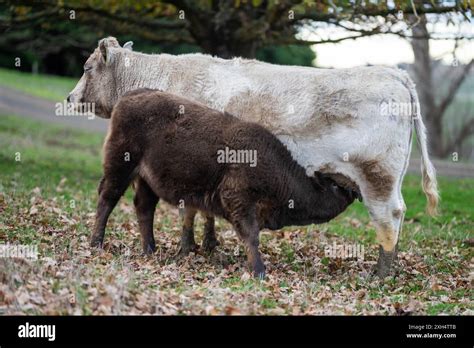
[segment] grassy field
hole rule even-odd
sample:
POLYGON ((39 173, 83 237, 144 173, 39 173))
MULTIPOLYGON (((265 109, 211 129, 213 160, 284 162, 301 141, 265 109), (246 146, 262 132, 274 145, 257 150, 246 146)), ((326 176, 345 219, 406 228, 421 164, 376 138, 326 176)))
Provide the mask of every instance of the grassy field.
POLYGON ((30 95, 47 99, 57 102, 64 100, 67 95, 75 86, 78 80, 77 78, 73 78, 47 75, 35 75, 28 73, 8 69, 0 68, 0 85, 1 85, 18 90, 30 95))
MULTIPOLYGON (((176 257, 180 232, 180 219, 176 209, 163 203, 159 204, 155 217, 155 236, 159 250, 151 257, 141 256, 138 230, 130 191, 121 201, 109 220, 104 251, 89 249, 88 238, 92 227, 97 196, 96 189, 101 173, 101 155, 102 135, 81 132, 9 116, 3 114, 0 118, 0 243, 37 245, 39 253, 39 260, 0 258, 0 314, 304 314, 474 314, 472 284, 472 232, 474 228, 474 180, 459 180, 439 178, 442 200, 440 217, 433 219, 424 214, 425 200, 418 175, 406 177, 403 192, 408 208, 405 227, 401 238, 399 260, 394 277, 379 280, 370 274, 376 260, 375 231, 362 204, 354 203, 344 214, 327 224, 285 229, 277 232, 264 231, 261 235, 261 249, 268 272, 267 280, 261 281, 253 280, 247 272, 243 248, 228 223, 219 219, 217 229, 221 244, 212 255, 193 254, 181 260, 176 257), (325 255, 325 246, 334 244, 341 245, 361 244, 365 251, 363 259, 335 259, 325 255)), ((199 220, 197 228, 199 241, 203 222, 199 220)))

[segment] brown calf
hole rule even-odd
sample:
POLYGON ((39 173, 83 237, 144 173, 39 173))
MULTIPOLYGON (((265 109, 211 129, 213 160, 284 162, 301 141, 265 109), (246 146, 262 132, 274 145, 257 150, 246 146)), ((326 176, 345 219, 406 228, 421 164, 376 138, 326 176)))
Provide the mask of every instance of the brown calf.
MULTIPOLYGON (((307 176, 304 169, 293 160, 288 150, 275 136, 259 125, 241 121, 229 114, 220 112, 171 94, 149 89, 141 89, 125 94, 114 107, 108 135, 104 147, 104 175, 99 188, 99 198, 95 227, 91 240, 91 246, 102 246, 106 223, 112 210, 131 182, 135 180, 136 195, 134 199, 144 252, 151 253, 156 249, 153 234, 153 218, 156 204, 160 198, 173 205, 181 204, 227 219, 233 226, 244 243, 251 271, 257 276, 263 277, 265 269, 258 250, 260 228, 278 229, 288 225, 303 225, 326 222, 338 215, 357 197, 357 192, 339 187, 333 180, 319 173, 311 178, 307 176)), ((209 238, 215 237, 213 230, 208 229, 209 238)))

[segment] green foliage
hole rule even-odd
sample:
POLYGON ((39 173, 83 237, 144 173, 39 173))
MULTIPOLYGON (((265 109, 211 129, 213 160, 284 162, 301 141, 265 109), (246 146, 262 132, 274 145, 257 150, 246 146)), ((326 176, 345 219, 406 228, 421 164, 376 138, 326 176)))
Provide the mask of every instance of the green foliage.
POLYGON ((278 26, 282 38, 293 37, 295 31, 292 26, 287 25, 285 30, 280 22, 287 17, 270 13, 279 9, 277 3, 257 1, 251 3, 235 2, 218 8, 214 6, 212 1, 189 2, 185 7, 185 19, 178 19, 180 9, 165 2, 119 2, 113 1, 84 3, 80 1, 70 1, 66 4, 58 2, 58 7, 48 4, 37 4, 33 6, 0 6, 0 24, 9 28, 0 39, 0 66, 12 68, 15 56, 22 59, 21 70, 31 71, 34 64, 38 64, 38 71, 44 73, 74 76, 81 75, 83 62, 96 46, 99 39, 108 36, 116 36, 120 42, 134 41, 136 50, 148 53, 165 53, 178 54, 194 52, 203 52, 226 57, 241 56, 253 58, 257 52, 260 59, 277 64, 310 65, 315 56, 308 47, 286 46, 278 45, 278 40, 268 40, 277 44, 273 47, 263 47, 269 24, 278 26), (9 18, 19 21, 10 26, 9 18), (268 17, 259 8, 269 10, 268 17), (70 19, 73 10, 74 19, 70 19))
MULTIPOLYGON (((0 38, 0 66, 11 67, 13 57, 22 57, 25 61, 20 69, 29 70, 34 62, 39 62, 39 72, 79 76, 84 59, 95 47, 99 39, 108 36, 115 36, 121 40, 133 40, 137 47, 150 47, 152 52, 167 52, 176 53, 200 51, 225 58, 236 56, 261 59, 279 64, 304 65, 308 67, 315 58, 309 48, 298 47, 308 45, 306 41, 300 40, 297 35, 301 28, 313 22, 335 22, 348 19, 359 25, 368 18, 393 16, 401 10, 406 14, 413 12, 413 4, 406 1, 355 2, 346 0, 329 2, 281 0, 264 1, 260 0, 244 1, 240 0, 230 1, 211 0, 189 1, 87 1, 72 0, 67 2, 58 0, 46 2, 21 1, 0 3, 0 28, 4 29, 0 38)), ((454 8, 449 4, 424 3, 421 12, 451 12, 454 8)), ((467 4, 461 3, 454 10, 467 13, 467 4)), ((377 30, 361 28, 360 33, 366 34, 377 30)))
POLYGON ((262 48, 257 51, 256 58, 263 61, 276 64, 287 65, 312 66, 314 61, 316 57, 315 53, 310 47, 306 46, 289 45, 287 46, 267 46, 262 48))

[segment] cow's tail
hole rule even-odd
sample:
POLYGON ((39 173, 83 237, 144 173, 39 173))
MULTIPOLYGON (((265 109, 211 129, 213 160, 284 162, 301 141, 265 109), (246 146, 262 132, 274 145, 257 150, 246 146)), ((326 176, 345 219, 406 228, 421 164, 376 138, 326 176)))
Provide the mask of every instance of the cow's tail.
POLYGON ((413 122, 418 144, 421 151, 421 158, 422 187, 428 201, 427 208, 428 215, 434 216, 438 214, 437 210, 439 199, 439 195, 436 176, 436 171, 430 159, 428 154, 426 129, 421 116, 418 95, 416 91, 415 85, 407 74, 407 86, 409 89, 411 97, 413 122))

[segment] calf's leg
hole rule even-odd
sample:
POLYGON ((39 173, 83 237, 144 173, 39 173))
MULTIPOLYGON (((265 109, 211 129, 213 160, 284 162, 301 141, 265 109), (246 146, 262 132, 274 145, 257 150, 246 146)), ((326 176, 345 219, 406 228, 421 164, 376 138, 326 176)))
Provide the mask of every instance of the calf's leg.
POLYGON ((256 207, 251 198, 245 179, 246 176, 238 172, 229 173, 221 184, 221 189, 220 193, 222 206, 225 212, 225 215, 232 224, 236 231, 239 237, 244 243, 250 270, 255 277, 262 279, 265 277, 265 267, 258 250, 259 244, 259 229, 256 211, 256 207))
POLYGON ((102 247, 105 233, 105 228, 109 217, 116 204, 127 188, 130 182, 130 176, 131 172, 124 176, 120 176, 120 170, 114 175, 109 175, 105 174, 100 183, 99 188, 99 196, 94 229, 91 238, 90 245, 93 247, 102 247))
POLYGON ((183 227, 181 238, 180 247, 178 254, 181 256, 185 256, 192 252, 196 251, 198 249, 198 245, 195 243, 194 234, 194 221, 197 210, 190 207, 186 207, 184 212, 183 227))
POLYGON ((205 212, 202 213, 206 220, 205 222, 204 229, 204 236, 202 246, 203 250, 208 253, 211 253, 219 243, 216 237, 215 230, 215 219, 213 215, 209 213, 205 212))
MULTIPOLYGON (((184 256, 188 255, 190 251, 195 251, 200 247, 195 243, 194 228, 194 223, 195 217, 197 213, 197 209, 191 208, 185 208, 183 223, 183 228, 181 238, 179 254, 180 256, 184 256)), ((211 253, 216 246, 219 245, 215 233, 215 221, 214 217, 211 213, 203 212, 202 213, 205 219, 204 232, 203 246, 203 250, 208 253, 211 253)))
POLYGON ((130 154, 129 149, 123 148, 120 142, 111 135, 105 145, 104 150, 105 155, 103 163, 104 173, 98 188, 99 197, 98 201, 94 228, 90 242, 91 247, 102 247, 103 245, 106 224, 111 212, 128 187, 133 178, 133 174, 137 164, 138 159, 135 153, 130 154))
POLYGON ((248 261, 249 268, 252 273, 256 278, 263 279, 265 276, 265 267, 258 249, 259 245, 259 232, 258 223, 254 212, 248 215, 241 218, 234 222, 233 224, 240 238, 244 243, 248 261))
POLYGON ((153 222, 155 209, 159 199, 148 185, 142 178, 137 178, 135 188, 134 204, 137 216, 141 238, 142 246, 144 254, 152 254, 156 249, 155 240, 153 234, 153 222))
POLYGON ((259 228, 256 213, 256 209, 254 205, 250 204, 243 198, 234 192, 229 195, 225 194, 222 200, 231 222, 237 233, 240 239, 244 242, 249 268, 254 277, 262 279, 265 277, 265 268, 258 249, 259 245, 259 228))

